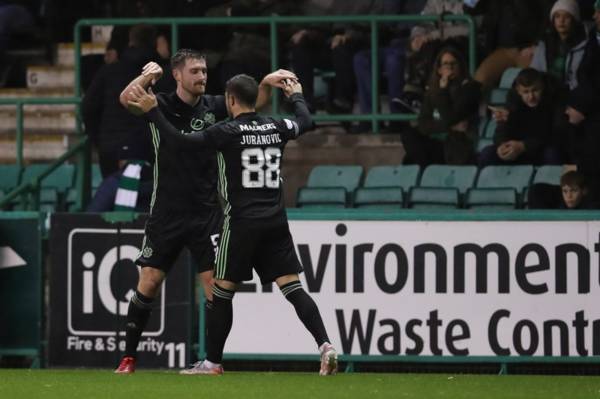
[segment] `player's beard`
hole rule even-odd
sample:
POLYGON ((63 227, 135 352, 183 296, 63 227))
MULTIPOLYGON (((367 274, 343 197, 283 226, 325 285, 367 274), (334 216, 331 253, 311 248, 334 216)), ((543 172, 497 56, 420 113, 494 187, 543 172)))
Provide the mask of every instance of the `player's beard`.
POLYGON ((197 83, 192 83, 184 85, 183 87, 186 91, 195 96, 200 96, 204 94, 206 85, 199 82, 195 82, 197 83))

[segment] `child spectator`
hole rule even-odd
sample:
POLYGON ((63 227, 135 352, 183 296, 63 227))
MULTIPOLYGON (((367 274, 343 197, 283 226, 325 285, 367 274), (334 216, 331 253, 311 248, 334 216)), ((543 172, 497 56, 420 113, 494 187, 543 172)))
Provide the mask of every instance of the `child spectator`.
POLYGON ((586 182, 584 176, 580 173, 576 171, 571 171, 566 173, 561 177, 560 184, 562 199, 562 208, 571 209, 589 209, 587 198, 588 191, 586 182))

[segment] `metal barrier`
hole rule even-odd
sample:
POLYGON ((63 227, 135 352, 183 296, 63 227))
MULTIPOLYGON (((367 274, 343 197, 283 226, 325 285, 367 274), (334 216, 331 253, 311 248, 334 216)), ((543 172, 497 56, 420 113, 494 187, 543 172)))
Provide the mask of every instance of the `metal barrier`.
MULTIPOLYGON (((75 55, 76 97, 81 95, 80 86, 81 28, 96 25, 132 25, 142 23, 171 26, 171 46, 173 51, 177 51, 179 40, 178 27, 182 25, 269 25, 270 31, 271 57, 271 70, 278 70, 278 39, 277 26, 285 24, 298 23, 305 24, 318 23, 322 24, 363 22, 370 24, 371 66, 378 66, 379 25, 383 23, 406 22, 428 22, 451 21, 463 22, 469 26, 468 40, 469 44, 469 69, 472 74, 476 68, 475 22, 469 15, 364 15, 362 16, 285 16, 251 17, 186 18, 104 19, 84 19, 77 22, 74 29, 75 55)), ((403 121, 415 119, 415 115, 407 114, 383 114, 379 112, 379 79, 380 75, 378 67, 372 67, 371 79, 372 91, 372 113, 359 115, 355 114, 342 114, 314 115, 313 119, 318 122, 339 121, 371 121, 373 132, 378 133, 380 121, 403 121)), ((272 98, 272 108, 276 114, 279 109, 278 98, 275 94, 272 98)))
MULTIPOLYGON (((76 207, 80 210, 87 199, 89 184, 89 149, 87 145, 89 139, 83 133, 81 128, 80 111, 81 98, 79 96, 62 98, 44 97, 4 99, 0 99, 0 105, 16 105, 16 162, 20 170, 20 176, 22 176, 24 168, 23 150, 24 134, 24 120, 23 107, 26 105, 51 105, 76 104, 76 134, 81 138, 79 142, 55 161, 43 172, 31 181, 23 182, 0 200, 0 209, 8 204, 14 199, 22 194, 33 193, 33 201, 28 201, 31 209, 36 211, 39 206, 39 190, 42 180, 49 175, 62 164, 72 157, 78 155, 77 166, 77 179, 76 184, 77 190, 76 207)), ((24 196, 22 202, 26 202, 24 196)))

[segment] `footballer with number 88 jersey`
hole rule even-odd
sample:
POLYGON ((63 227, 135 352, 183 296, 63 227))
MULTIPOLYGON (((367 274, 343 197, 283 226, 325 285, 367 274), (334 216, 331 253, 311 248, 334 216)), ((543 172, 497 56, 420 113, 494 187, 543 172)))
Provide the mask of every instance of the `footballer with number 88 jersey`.
MULTIPOLYGON (((212 298, 212 278, 217 240, 221 227, 223 215, 217 195, 217 163, 215 150, 207 149, 193 153, 182 153, 170 142, 161 141, 160 129, 150 122, 150 132, 155 149, 154 184, 150 216, 146 224, 142 249, 136 263, 142 267, 137 288, 130 301, 126 322, 125 353, 116 372, 128 374, 135 371, 138 343, 152 311, 153 302, 165 277, 183 248, 187 247, 198 266, 199 275, 207 300, 207 311, 209 311, 212 298)), ((200 131, 226 118, 227 114, 224 96, 213 96, 204 94, 207 78, 207 69, 205 57, 195 50, 181 49, 170 60, 177 86, 176 92, 157 95, 159 106, 180 136, 187 132, 200 131)), ((134 87, 146 87, 161 77, 162 69, 155 63, 149 63, 144 68, 141 75, 132 81, 121 93, 119 101, 133 113, 140 113, 127 105, 134 87)), ((289 71, 279 70, 266 76, 261 83, 260 91, 261 103, 266 103, 270 93, 270 86, 281 86, 284 79, 296 76, 289 71)))
POLYGON ((254 79, 246 75, 236 75, 226 83, 225 99, 228 112, 232 120, 214 125, 200 132, 181 135, 168 121, 157 106, 156 97, 137 87, 130 105, 139 108, 159 129, 163 139, 178 146, 181 151, 193 151, 205 148, 216 149, 219 174, 219 191, 226 202, 224 211, 225 215, 214 274, 216 282, 213 287, 213 308, 208 318, 207 358, 197 364, 188 374, 218 375, 224 373, 221 364, 225 342, 232 326, 232 300, 238 283, 252 279, 254 269, 263 284, 275 281, 285 297, 294 307, 299 318, 315 340, 321 355, 320 375, 331 375, 337 372, 337 353, 331 344, 317 306, 301 285, 298 274, 303 270, 297 257, 290 232, 284 205, 280 174, 281 160, 286 143, 312 127, 312 120, 303 97, 300 84, 292 80, 287 80, 284 92, 293 105, 295 118, 282 120, 258 115, 255 111, 258 86, 254 79))

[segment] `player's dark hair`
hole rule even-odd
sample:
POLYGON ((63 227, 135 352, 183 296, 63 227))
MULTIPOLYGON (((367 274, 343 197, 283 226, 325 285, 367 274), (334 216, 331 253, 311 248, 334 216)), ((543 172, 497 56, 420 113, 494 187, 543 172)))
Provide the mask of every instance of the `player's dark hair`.
POLYGON ((226 92, 234 97, 243 105, 250 107, 255 107, 258 94, 258 84, 253 77, 243 74, 239 74, 229 79, 226 83, 226 92))
POLYGON ((582 190, 586 188, 587 186, 584 175, 576 171, 570 171, 561 176, 560 183, 561 187, 567 186, 572 187, 577 187, 582 190))
POLYGON ((544 87, 544 78, 543 73, 533 68, 526 68, 521 70, 515 79, 513 87, 515 87, 518 85, 524 87, 530 87, 535 86, 544 87))
POLYGON ((171 58, 171 67, 173 70, 182 67, 188 59, 199 60, 204 60, 206 59, 205 55, 196 50, 190 49, 179 49, 171 58))
POLYGON ((155 48, 156 46, 157 30, 154 26, 146 24, 139 24, 131 27, 129 31, 129 41, 130 45, 134 47, 149 48, 155 48))

